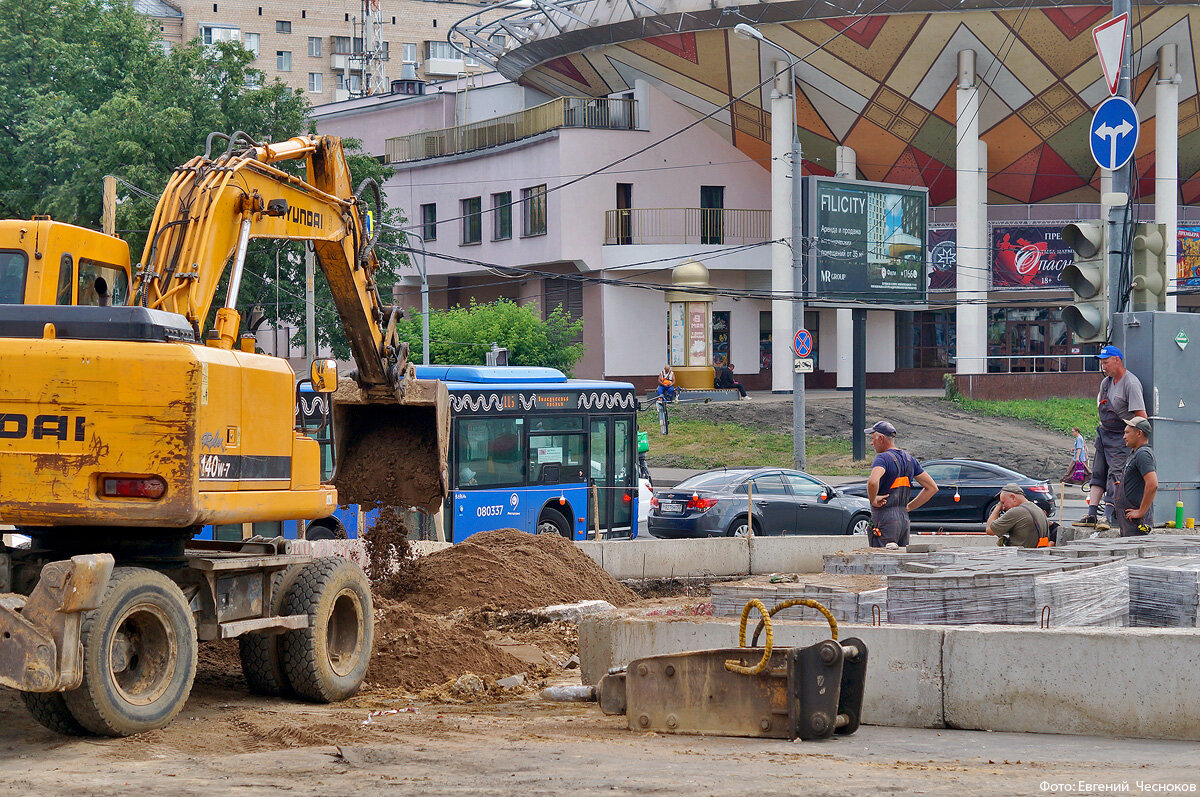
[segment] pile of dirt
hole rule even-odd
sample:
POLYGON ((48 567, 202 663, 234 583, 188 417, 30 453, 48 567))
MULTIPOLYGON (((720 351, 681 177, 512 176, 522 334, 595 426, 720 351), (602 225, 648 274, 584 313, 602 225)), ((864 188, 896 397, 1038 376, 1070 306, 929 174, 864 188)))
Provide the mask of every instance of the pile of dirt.
POLYGON ((479 630, 468 623, 415 611, 412 607, 383 598, 376 598, 375 650, 366 678, 369 688, 386 689, 400 689, 416 692, 453 680, 469 672, 485 678, 502 677, 528 671, 528 665, 489 642, 479 630))
POLYGON ((555 535, 533 535, 514 529, 502 529, 473 535, 464 542, 420 559, 414 588, 402 597, 411 608, 430 613, 449 613, 456 610, 489 607, 510 610, 530 609, 548 605, 591 600, 605 600, 616 606, 628 605, 638 598, 635 594, 615 580, 569 540, 555 535))

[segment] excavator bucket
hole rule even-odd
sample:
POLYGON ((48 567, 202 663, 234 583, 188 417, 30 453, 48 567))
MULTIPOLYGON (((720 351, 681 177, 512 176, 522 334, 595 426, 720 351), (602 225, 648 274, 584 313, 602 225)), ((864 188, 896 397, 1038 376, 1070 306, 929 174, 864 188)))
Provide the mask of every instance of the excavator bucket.
POLYGON ((448 492, 447 456, 449 432, 449 401, 446 386, 441 381, 417 379, 410 364, 396 391, 385 389, 362 390, 352 379, 341 379, 333 396, 335 467, 333 482, 338 491, 338 503, 362 505, 368 507, 387 506, 412 507, 432 513, 439 509, 448 492))

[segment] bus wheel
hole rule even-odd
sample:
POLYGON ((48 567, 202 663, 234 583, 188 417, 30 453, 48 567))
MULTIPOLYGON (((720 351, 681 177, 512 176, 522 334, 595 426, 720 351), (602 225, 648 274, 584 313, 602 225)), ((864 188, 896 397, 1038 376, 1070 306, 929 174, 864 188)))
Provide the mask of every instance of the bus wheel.
MULTIPOLYGON (((292 695, 292 691, 281 659, 282 634, 249 633, 238 637, 240 662, 249 691, 254 694, 275 697, 292 695)), ((271 612, 275 617, 283 613, 286 596, 303 565, 294 565, 276 574, 272 578, 271 612)))
POLYGON ((196 628, 188 601, 175 583, 159 572, 137 567, 115 568, 99 609, 86 613, 82 627, 84 678, 80 687, 64 693, 65 703, 78 723, 92 733, 107 736, 126 736, 166 726, 184 706, 189 695, 197 668, 196 628))
POLYGON ((347 539, 347 535, 340 523, 331 524, 324 522, 313 522, 305 529, 305 539, 311 541, 324 540, 347 539))
POLYGON ((361 569, 351 561, 340 557, 322 557, 300 568, 285 600, 284 611, 285 615, 308 614, 308 628, 285 632, 282 639, 281 655, 288 681, 297 695, 308 700, 326 703, 345 699, 358 691, 369 665, 373 641, 373 608, 369 584, 361 569))
POLYGON ((554 534, 562 536, 568 539, 573 539, 573 535, 567 520, 558 510, 547 507, 542 510, 536 528, 537 534, 554 534))

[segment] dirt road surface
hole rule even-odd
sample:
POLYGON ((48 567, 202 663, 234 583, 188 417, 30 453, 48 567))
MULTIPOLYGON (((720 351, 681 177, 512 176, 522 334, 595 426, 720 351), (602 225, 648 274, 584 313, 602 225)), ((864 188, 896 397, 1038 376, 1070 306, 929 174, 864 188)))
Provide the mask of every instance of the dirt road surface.
POLYGON ((447 705, 379 700, 368 693, 336 707, 250 698, 220 672, 202 669, 196 691, 180 717, 169 728, 129 739, 67 739, 36 726, 13 691, 0 689, 0 793, 28 795, 211 795, 285 793, 324 795, 597 795, 601 794, 808 795, 1034 795, 1052 793, 1041 784, 1129 783, 1129 794, 1143 793, 1136 782, 1196 784, 1193 743, 864 727, 854 736, 820 743, 643 734, 624 729, 624 718, 605 717, 592 705, 546 703, 534 691, 506 702, 486 705, 447 705), (371 708, 384 706, 404 710, 363 724, 371 708))
MULTIPOLYGON (((922 460, 951 457, 977 459, 1005 465, 1033 478, 1059 478, 1069 464, 1071 441, 1068 437, 1029 423, 1001 418, 981 418, 958 408, 953 403, 929 396, 868 396, 865 407, 869 426, 877 420, 889 420, 898 428, 897 444, 922 460)), ((684 405, 671 409, 678 417, 737 423, 758 429, 792 433, 792 405, 790 396, 764 396, 753 401, 684 405)), ((851 397, 848 393, 826 394, 806 398, 806 431, 811 435, 834 438, 847 438, 853 433, 851 397)), ((670 466, 668 462, 656 462, 652 454, 651 464, 670 466)), ((816 472, 821 472, 814 464, 809 466, 816 472)))

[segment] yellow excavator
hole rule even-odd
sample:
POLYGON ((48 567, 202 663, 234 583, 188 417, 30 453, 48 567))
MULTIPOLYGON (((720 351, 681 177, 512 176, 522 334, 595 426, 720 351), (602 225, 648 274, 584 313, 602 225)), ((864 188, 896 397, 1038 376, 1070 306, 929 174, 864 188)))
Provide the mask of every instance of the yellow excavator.
POLYGON ((280 539, 219 542, 192 539, 203 525, 324 518, 341 502, 437 509, 447 492, 448 395, 442 383, 418 379, 394 330, 400 312, 381 299, 375 280, 379 186, 369 180, 354 190, 339 138, 307 135, 276 144, 259 144, 237 133, 210 136, 204 154, 176 169, 156 207, 141 262, 132 268, 124 240, 41 217, 0 222, 0 522, 31 538, 28 547, 0 547, 0 685, 20 690, 32 715, 46 727, 68 734, 128 735, 166 726, 186 702, 196 670, 197 640, 239 638, 243 674, 253 692, 325 701, 344 699, 359 689, 369 661, 373 636, 371 594, 362 570, 345 558, 315 558, 280 539), (327 279, 356 364, 354 377, 339 380, 332 360, 314 360, 308 378, 317 392, 332 393, 336 469, 332 484, 322 482, 319 444, 295 429, 297 379, 286 360, 257 353, 236 308, 251 238, 310 241, 327 279), (279 167, 297 159, 307 166, 304 179, 279 167))

